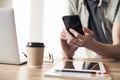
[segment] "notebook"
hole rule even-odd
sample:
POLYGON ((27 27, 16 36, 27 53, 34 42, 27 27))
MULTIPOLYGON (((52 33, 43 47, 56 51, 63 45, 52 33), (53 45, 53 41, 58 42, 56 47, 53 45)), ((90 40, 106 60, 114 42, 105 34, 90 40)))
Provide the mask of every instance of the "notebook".
POLYGON ((17 36, 15 22, 14 16, 14 12, 13 8, 0 8, 0 63, 16 64, 21 64, 27 61, 27 60, 22 51, 19 50, 18 45, 17 36))

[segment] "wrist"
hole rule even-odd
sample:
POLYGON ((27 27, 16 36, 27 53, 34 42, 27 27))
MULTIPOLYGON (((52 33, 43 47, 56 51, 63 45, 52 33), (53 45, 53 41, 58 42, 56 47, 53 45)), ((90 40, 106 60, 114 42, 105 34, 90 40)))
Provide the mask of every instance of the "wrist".
POLYGON ((97 41, 94 39, 92 39, 85 47, 91 50, 95 49, 97 44, 97 41))
POLYGON ((63 53, 63 58, 69 59, 73 59, 74 53, 69 54, 71 53, 65 53, 63 50, 62 55, 63 53))

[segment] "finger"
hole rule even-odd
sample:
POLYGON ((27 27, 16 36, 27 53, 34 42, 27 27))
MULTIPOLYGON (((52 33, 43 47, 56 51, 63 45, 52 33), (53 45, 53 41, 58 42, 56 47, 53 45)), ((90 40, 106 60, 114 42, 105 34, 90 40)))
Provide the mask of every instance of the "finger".
POLYGON ((77 45, 78 41, 76 44, 76 41, 73 40, 71 43, 68 44, 74 47, 79 47, 78 43, 77 45))
POLYGON ((72 37, 70 37, 67 39, 67 43, 70 45, 74 43, 74 38, 72 37))
POLYGON ((83 42, 79 41, 80 42, 75 43, 77 42, 73 42, 73 44, 79 47, 82 47, 83 46, 83 42))
POLYGON ((84 42, 84 40, 78 38, 74 38, 70 41, 72 42, 68 42, 69 45, 73 45, 73 44, 77 46, 82 47, 82 46, 84 42))
POLYGON ((66 40, 66 37, 64 36, 60 36, 60 39, 65 40, 66 40))
POLYGON ((67 29, 64 29, 65 34, 67 39, 75 38, 70 34, 71 33, 67 31, 67 29))
POLYGON ((86 35, 94 36, 92 35, 94 34, 93 31, 88 28, 85 28, 84 26, 83 30, 86 35))
POLYGON ((83 37, 84 36, 78 33, 78 32, 73 29, 70 29, 70 32, 77 38, 78 38, 82 39, 83 37))
POLYGON ((66 34, 69 35, 69 31, 68 33, 67 29, 64 28, 63 30, 65 34, 66 36, 66 34))
POLYGON ((66 40, 65 33, 66 32, 62 31, 60 37, 60 39, 66 40))

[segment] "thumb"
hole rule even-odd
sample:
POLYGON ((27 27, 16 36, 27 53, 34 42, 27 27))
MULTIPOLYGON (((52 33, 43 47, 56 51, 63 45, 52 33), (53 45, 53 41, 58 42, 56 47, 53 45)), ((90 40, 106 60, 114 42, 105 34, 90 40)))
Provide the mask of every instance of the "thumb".
POLYGON ((83 30, 86 36, 88 35, 89 36, 93 36, 94 34, 94 32, 88 28, 84 27, 83 26, 83 30))

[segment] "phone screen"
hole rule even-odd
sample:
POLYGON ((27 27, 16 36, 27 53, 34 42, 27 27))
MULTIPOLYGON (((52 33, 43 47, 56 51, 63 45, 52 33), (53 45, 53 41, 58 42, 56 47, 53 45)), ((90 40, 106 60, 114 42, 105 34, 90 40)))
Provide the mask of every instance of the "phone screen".
MULTIPOLYGON (((82 30, 82 25, 80 19, 78 15, 71 15, 67 16, 63 16, 62 18, 66 28, 70 33, 69 29, 72 28, 81 34, 84 35, 84 32, 82 30)), ((72 32, 71 34, 73 35, 72 32)))

